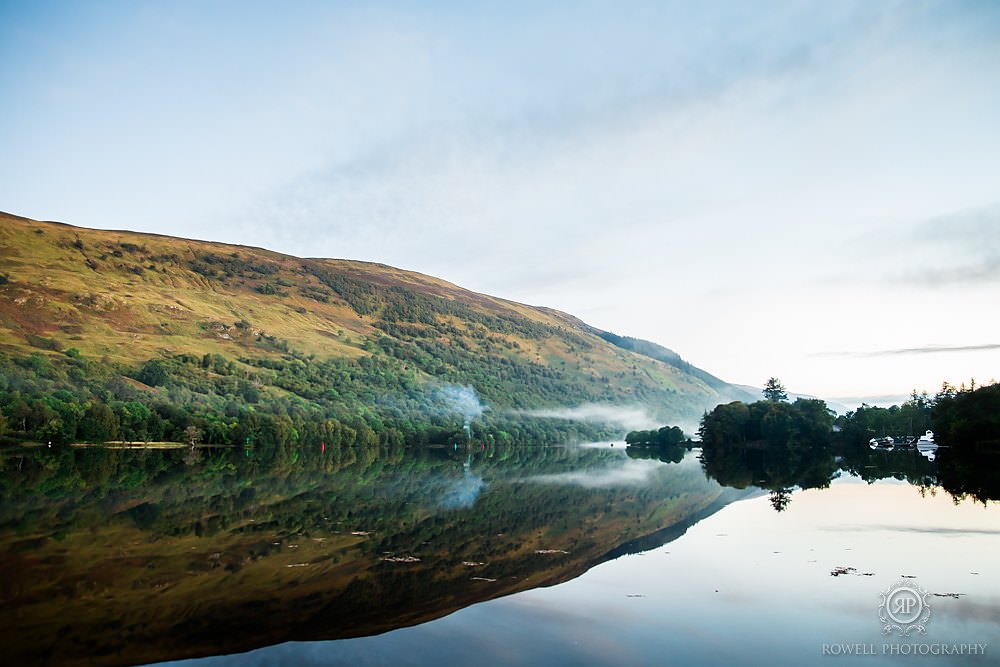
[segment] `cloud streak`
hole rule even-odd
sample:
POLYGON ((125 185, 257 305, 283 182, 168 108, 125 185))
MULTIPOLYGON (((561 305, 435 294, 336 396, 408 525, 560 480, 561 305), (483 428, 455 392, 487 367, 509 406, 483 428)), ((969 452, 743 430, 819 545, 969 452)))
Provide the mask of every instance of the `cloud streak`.
POLYGON ((1000 343, 990 343, 975 345, 930 345, 917 347, 893 349, 863 352, 834 352, 822 354, 816 356, 837 357, 871 358, 904 355, 915 355, 938 354, 1000 350, 1000 343))

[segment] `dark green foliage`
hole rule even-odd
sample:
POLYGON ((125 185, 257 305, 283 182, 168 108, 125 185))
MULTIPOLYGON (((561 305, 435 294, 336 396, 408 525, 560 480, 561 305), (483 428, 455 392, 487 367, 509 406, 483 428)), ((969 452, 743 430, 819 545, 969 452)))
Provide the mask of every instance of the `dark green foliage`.
POLYGON ((718 406, 703 416, 699 431, 703 443, 708 446, 764 441, 772 445, 789 445, 796 446, 825 445, 830 442, 835 415, 826 407, 825 402, 815 399, 798 399, 792 404, 770 400, 760 401, 748 405, 741 402, 735 402, 718 406))
MULTIPOLYGON (((386 444, 409 446, 466 442, 462 416, 435 402, 433 388, 420 384, 414 369, 390 357, 368 357, 319 361, 293 352, 280 359, 228 359, 217 354, 175 356, 147 361, 138 369, 121 368, 78 357, 50 357, 38 353, 14 359, 0 353, 0 414, 8 421, 6 440, 63 443, 76 441, 99 442, 112 440, 184 442, 186 429, 197 428, 204 443, 242 446, 249 443, 264 460, 287 448, 306 443, 365 448, 386 444), (139 389, 122 378, 131 375, 153 389, 139 389)), ((487 413, 472 423, 472 436, 487 443, 504 444, 554 442, 605 437, 610 434, 603 428, 554 420, 531 420, 496 411, 487 413)))
POLYGON ((1000 385, 995 384, 972 390, 958 391, 945 389, 938 396, 933 411, 933 429, 938 443, 961 449, 1000 451, 1000 385))
POLYGON ((925 394, 918 394, 914 390, 909 400, 900 405, 883 408, 864 405, 836 419, 836 423, 840 431, 840 439, 847 444, 858 446, 866 445, 870 439, 886 436, 901 438, 919 435, 932 428, 931 417, 935 402, 925 394))
POLYGON ((625 442, 629 445, 640 445, 663 446, 677 445, 683 443, 686 439, 685 435, 679 427, 675 426, 665 426, 659 429, 631 431, 625 436, 625 442))
POLYGON ((787 401, 788 397, 786 389, 780 381, 775 376, 768 379, 762 392, 765 400, 775 402, 787 401))
POLYGON ((136 378, 141 382, 152 387, 163 385, 168 380, 168 373, 163 363, 158 360, 152 360, 147 362, 143 365, 136 378))
POLYGON ((207 277, 222 277, 229 278, 233 277, 254 278, 275 275, 278 271, 278 266, 274 264, 254 261, 242 258, 239 254, 234 252, 227 255, 212 253, 204 253, 188 263, 189 267, 195 272, 207 277))

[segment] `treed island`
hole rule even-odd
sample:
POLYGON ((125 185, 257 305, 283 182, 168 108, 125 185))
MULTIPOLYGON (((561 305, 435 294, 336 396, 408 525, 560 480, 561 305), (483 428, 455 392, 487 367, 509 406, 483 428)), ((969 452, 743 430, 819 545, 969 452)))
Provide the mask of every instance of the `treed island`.
MULTIPOLYGON (((771 491, 771 502, 778 512, 786 508, 793 488, 826 488, 843 470, 870 482, 894 476, 925 488, 940 485, 957 500, 968 498, 983 502, 1000 499, 1000 387, 995 383, 977 387, 975 381, 957 387, 945 382, 935 396, 913 391, 908 401, 887 408, 865 405, 838 417, 822 400, 798 398, 792 403, 781 381, 771 377, 763 390, 763 400, 748 403, 736 401, 719 405, 703 414, 698 433, 702 464, 707 474, 726 486, 743 489, 753 486, 771 491), (914 434, 933 434, 934 460, 918 454, 923 445, 914 434)), ((625 438, 632 456, 673 462, 682 459, 684 448, 695 445, 676 425, 630 433, 625 438)))

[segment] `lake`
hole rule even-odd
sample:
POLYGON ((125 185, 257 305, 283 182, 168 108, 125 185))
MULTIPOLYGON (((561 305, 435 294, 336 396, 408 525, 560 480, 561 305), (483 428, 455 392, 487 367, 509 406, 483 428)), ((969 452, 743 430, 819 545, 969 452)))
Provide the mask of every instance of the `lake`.
POLYGON ((249 449, 121 450, 74 448, 6 450, 3 461, 0 543, 4 575, 0 592, 0 638, 14 663, 124 665, 179 661, 183 664, 429 665, 898 664, 996 664, 1000 638, 1000 528, 993 459, 971 464, 942 452, 933 463, 914 451, 857 451, 787 469, 758 450, 715 459, 684 449, 644 450, 606 444, 565 447, 300 450, 265 453, 249 449))

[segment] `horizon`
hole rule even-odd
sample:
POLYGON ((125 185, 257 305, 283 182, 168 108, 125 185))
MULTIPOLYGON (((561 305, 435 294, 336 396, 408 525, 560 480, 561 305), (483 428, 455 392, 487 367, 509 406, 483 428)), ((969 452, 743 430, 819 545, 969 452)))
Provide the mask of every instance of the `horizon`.
POLYGON ((996 297, 1000 274, 1000 200, 992 174, 1000 173, 1000 139, 995 118, 1000 92, 993 83, 1000 58, 1000 6, 983 3, 844 3, 830 7, 781 2, 753 8, 723 2, 709 6, 459 7, 304 3, 277 13, 263 3, 75 5, 47 3, 0 7, 0 89, 13 103, 0 112, 0 142, 10 159, 0 166, 0 208, 16 215, 99 229, 120 229, 256 247, 292 255, 370 261, 422 273, 507 300, 559 309, 602 329, 659 343, 729 383, 756 386, 775 375, 793 392, 831 398, 878 398, 995 378, 1000 346, 996 297))

